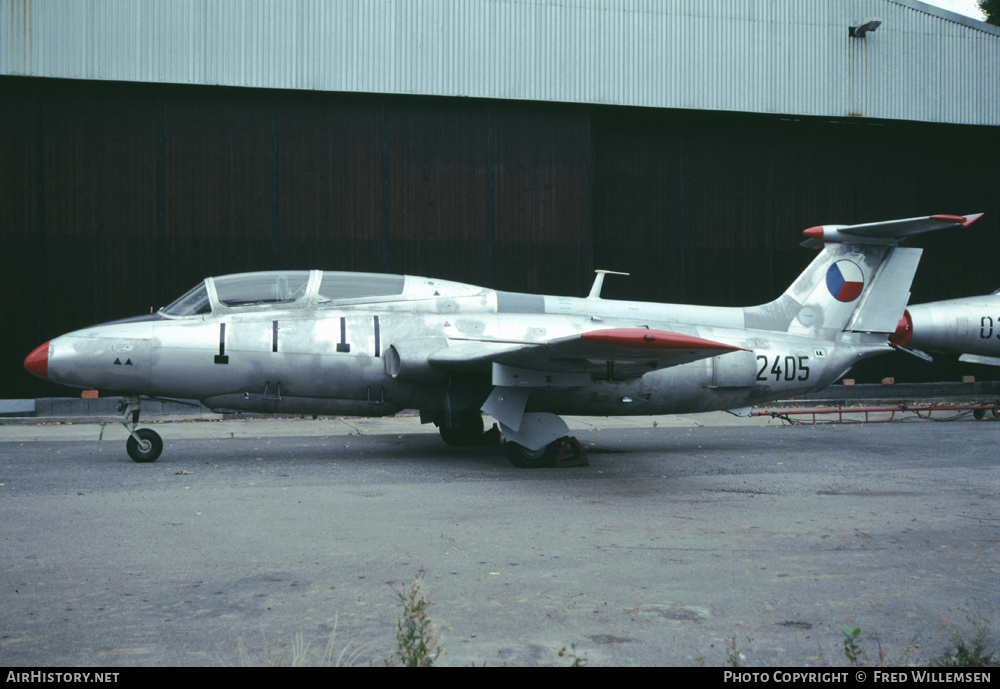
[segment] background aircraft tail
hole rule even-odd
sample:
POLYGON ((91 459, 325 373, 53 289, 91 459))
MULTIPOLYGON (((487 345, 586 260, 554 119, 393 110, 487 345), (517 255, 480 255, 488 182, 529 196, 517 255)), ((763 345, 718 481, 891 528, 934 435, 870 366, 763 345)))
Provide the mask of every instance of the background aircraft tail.
POLYGON ((907 237, 929 231, 954 227, 967 227, 983 214, 966 216, 941 215, 849 226, 823 226, 805 230, 806 240, 802 245, 823 249, 781 297, 771 303, 745 309, 747 327, 779 331, 832 340, 839 339, 844 332, 890 334, 895 332, 909 299, 911 285, 922 253, 921 249, 900 247, 899 243, 907 237))

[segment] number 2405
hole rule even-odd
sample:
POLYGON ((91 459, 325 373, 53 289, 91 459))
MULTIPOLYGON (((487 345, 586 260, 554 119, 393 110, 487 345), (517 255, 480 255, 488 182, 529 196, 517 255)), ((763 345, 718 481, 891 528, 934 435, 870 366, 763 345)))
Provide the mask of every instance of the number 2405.
POLYGON ((760 367, 756 377, 757 381, 768 381, 772 376, 775 381, 783 380, 788 381, 807 381, 809 376, 808 356, 784 356, 776 355, 772 358, 765 355, 756 355, 760 367))

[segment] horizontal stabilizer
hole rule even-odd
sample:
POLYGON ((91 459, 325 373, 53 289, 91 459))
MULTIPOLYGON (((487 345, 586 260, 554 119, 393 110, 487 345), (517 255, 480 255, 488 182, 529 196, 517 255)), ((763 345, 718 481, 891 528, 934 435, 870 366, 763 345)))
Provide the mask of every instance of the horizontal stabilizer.
POLYGON ((802 233, 808 238, 801 245, 810 248, 820 248, 827 243, 866 244, 878 244, 894 246, 908 237, 932 231, 955 227, 967 227, 984 215, 979 213, 964 216, 956 215, 938 215, 855 225, 828 225, 809 228, 802 233))
POLYGON ((919 349, 910 348, 898 345, 894 345, 895 349, 903 352, 929 363, 933 363, 933 357, 919 349))
POLYGON ((1000 366, 1000 357, 995 357, 982 355, 966 354, 959 355, 959 361, 966 363, 995 366, 1000 366))

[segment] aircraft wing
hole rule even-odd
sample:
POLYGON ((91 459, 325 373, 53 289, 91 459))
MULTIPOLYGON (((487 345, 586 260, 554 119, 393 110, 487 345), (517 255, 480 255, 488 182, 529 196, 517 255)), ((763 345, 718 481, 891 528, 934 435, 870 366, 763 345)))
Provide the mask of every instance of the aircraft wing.
POLYGON ((503 342, 492 340, 452 340, 447 347, 430 354, 429 363, 436 368, 447 369, 483 368, 495 364, 533 372, 559 374, 608 374, 617 379, 636 377, 653 370, 674 366, 743 349, 736 346, 679 333, 641 328, 617 328, 592 331, 535 343, 503 342))

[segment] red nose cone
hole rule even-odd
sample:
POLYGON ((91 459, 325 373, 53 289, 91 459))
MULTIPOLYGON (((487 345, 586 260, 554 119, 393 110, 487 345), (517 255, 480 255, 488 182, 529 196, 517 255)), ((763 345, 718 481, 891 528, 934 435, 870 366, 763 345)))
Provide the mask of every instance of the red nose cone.
POLYGON ((31 373, 43 379, 47 379, 48 354, 49 348, 49 343, 48 342, 38 347, 25 359, 24 364, 25 368, 31 373))

